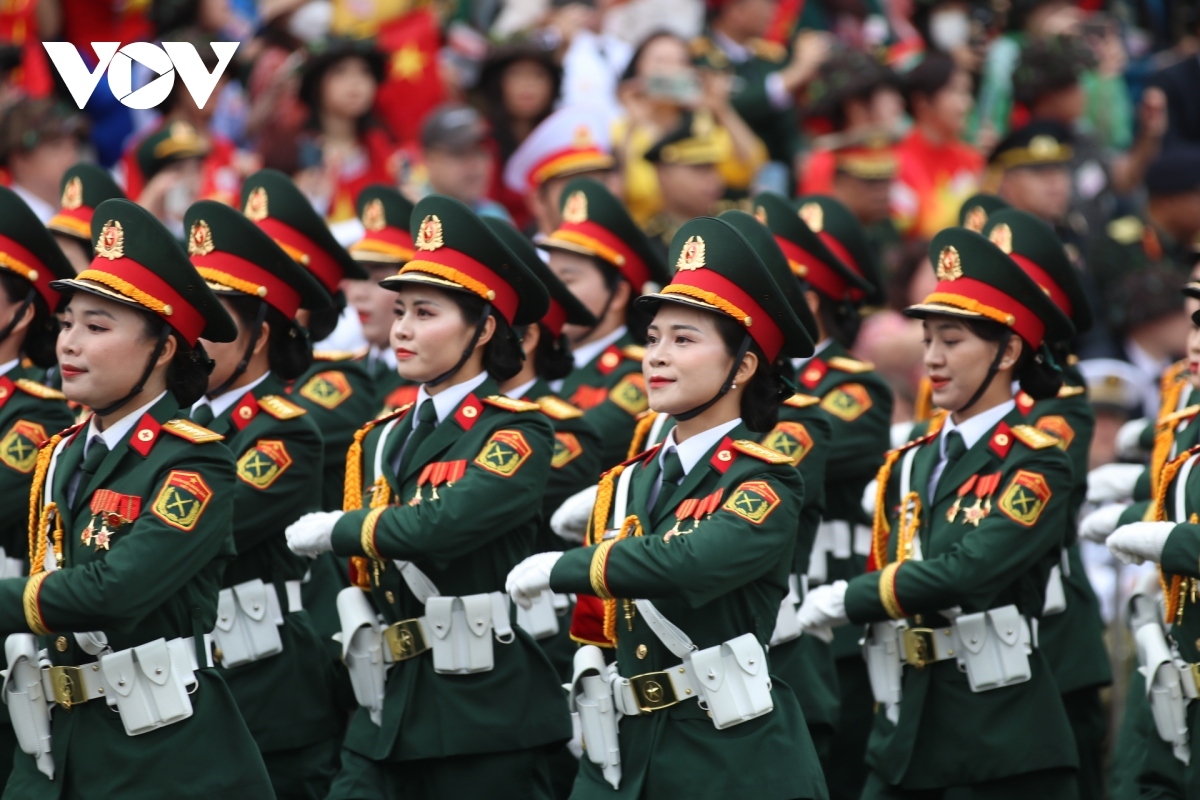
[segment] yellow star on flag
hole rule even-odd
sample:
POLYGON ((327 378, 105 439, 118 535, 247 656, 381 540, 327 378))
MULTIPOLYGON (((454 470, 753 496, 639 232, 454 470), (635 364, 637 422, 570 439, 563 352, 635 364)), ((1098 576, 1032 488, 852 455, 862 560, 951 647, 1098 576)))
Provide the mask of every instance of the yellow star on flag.
POLYGON ((409 81, 419 77, 423 72, 426 62, 426 56, 414 42, 408 42, 392 56, 391 65, 391 72, 393 76, 401 80, 409 81))

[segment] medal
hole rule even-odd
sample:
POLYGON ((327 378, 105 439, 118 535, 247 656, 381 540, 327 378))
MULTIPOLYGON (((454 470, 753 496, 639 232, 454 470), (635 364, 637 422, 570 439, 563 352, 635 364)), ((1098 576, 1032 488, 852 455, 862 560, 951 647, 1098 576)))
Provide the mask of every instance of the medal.
POLYGON ((663 537, 663 542, 669 542, 675 535, 689 534, 695 531, 703 520, 708 518, 719 507, 723 494, 723 489, 720 489, 702 499, 684 499, 675 510, 677 522, 663 537), (681 530, 680 525, 690 517, 694 522, 688 530, 681 530))
POLYGON ((1001 472, 981 477, 975 483, 976 503, 964 512, 964 521, 978 528, 979 522, 990 513, 992 507, 991 497, 999 486, 1001 472))
POLYGON ((973 476, 958 488, 957 492, 957 496, 946 516, 947 522, 954 522, 960 510, 963 498, 967 495, 975 485, 979 476, 973 476))

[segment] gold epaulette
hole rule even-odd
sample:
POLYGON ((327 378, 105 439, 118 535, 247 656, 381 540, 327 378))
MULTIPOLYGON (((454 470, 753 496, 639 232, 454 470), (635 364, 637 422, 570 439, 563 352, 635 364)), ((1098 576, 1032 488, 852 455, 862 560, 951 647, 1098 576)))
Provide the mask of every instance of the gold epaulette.
POLYGON ((787 55, 787 50, 782 44, 761 39, 753 39, 749 44, 749 48, 752 53, 762 59, 777 63, 783 61, 787 55))
POLYGON ((66 396, 62 392, 27 378, 19 378, 14 382, 17 387, 28 394, 44 399, 55 400, 65 400, 66 396))
POLYGON ((163 424, 162 429, 171 433, 192 443, 205 443, 225 440, 224 436, 186 419, 172 419, 163 424))
POLYGON ((1107 235, 1119 244, 1128 245, 1141 239, 1144 229, 1144 224, 1137 216, 1129 215, 1110 221, 1106 228, 1107 235))
POLYGON ((846 357, 837 356, 831 358, 826 361, 827 365, 832 368, 843 372, 854 373, 862 373, 874 370, 876 366, 872 363, 846 357))
POLYGON ((314 351, 313 355, 314 361, 335 362, 352 360, 366 355, 366 350, 361 349, 357 351, 328 350, 314 351))
POLYGON ((1163 416, 1156 423, 1156 427, 1164 427, 1178 421, 1191 418, 1200 412, 1200 405, 1193 405, 1187 407, 1163 416))
POLYGON ((793 464, 793 458, 770 448, 749 440, 736 440, 731 444, 735 449, 742 453, 772 464, 793 464))
POLYGON ((620 349, 622 353, 628 359, 641 362, 644 358, 646 350, 644 346, 636 345, 628 345, 620 349))
POLYGON ((1068 386, 1064 385, 1060 389, 1057 395, 1058 398, 1066 398, 1078 396, 1087 393, 1087 388, 1083 386, 1068 386))
POLYGON ((553 395, 548 395, 535 400, 542 412, 553 419, 562 420, 577 418, 583 416, 583 412, 573 405, 553 395))
POLYGON ((1035 427, 1027 425, 1018 425, 1011 429, 1012 434, 1019 440, 1031 449, 1038 450, 1058 446, 1060 439, 1035 427))
POLYGON ((783 401, 783 405, 795 408, 805 408, 819 403, 822 398, 795 392, 792 396, 783 401))
POLYGON ((277 419, 284 420, 295 418, 308 413, 305 409, 277 395, 269 395, 259 398, 258 402, 261 409, 277 419))
POLYGON ((539 404, 510 398, 502 395, 494 395, 483 398, 483 402, 496 407, 512 412, 520 412, 535 411, 540 409, 539 404))

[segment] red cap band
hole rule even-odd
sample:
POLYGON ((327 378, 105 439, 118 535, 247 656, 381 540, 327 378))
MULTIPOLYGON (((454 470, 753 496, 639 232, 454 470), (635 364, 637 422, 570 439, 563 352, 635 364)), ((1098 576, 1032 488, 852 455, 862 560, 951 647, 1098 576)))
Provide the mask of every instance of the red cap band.
POLYGON ((1008 254, 1049 296, 1058 307, 1066 316, 1071 317, 1072 313, 1072 305, 1069 297, 1060 285, 1056 283, 1046 271, 1035 262, 1021 255, 1014 253, 1008 254))
POLYGON ((735 319, 746 327, 746 331, 761 349, 768 361, 773 362, 782 348, 785 340, 783 332, 773 319, 753 297, 731 280, 719 273, 708 269, 680 271, 663 293, 667 295, 678 294, 707 302, 735 319), (688 286, 698 291, 685 291, 688 286), (676 291, 669 291, 673 286, 676 291))
POLYGON ((295 260, 311 272, 332 295, 337 293, 343 274, 342 266, 314 242, 295 229, 272 217, 267 217, 255 223, 274 240, 295 260))
POLYGON ((56 308, 60 294, 48 285, 56 278, 49 269, 30 251, 16 241, 6 236, 0 235, 0 268, 7 269, 29 280, 47 303, 51 312, 56 308))
POLYGON ((859 300, 865 295, 860 289, 851 286, 842 275, 824 262, 789 240, 776 236, 776 241, 789 261, 801 265, 805 271, 800 277, 826 296, 839 301, 848 295, 851 300, 859 300))
POLYGON ((91 263, 88 269, 79 274, 75 280, 90 281, 103 285, 130 300, 156 313, 178 331, 190 345, 194 345, 206 327, 206 321, 202 314, 168 283, 152 270, 127 257, 112 260, 98 256, 91 263))
POLYGON ((279 277, 254 263, 229 253, 217 251, 204 256, 192 256, 191 261, 205 279, 262 299, 289 319, 293 319, 300 305, 301 297, 299 292, 279 277), (236 285, 223 279, 221 275, 206 274, 205 271, 221 273, 244 285, 236 285))
POLYGON ((597 147, 570 147, 551 153, 535 164, 528 172, 528 185, 530 189, 535 189, 545 182, 566 172, 578 172, 592 170, 610 169, 614 162, 613 156, 597 147))
POLYGON ((444 246, 432 251, 420 251, 419 257, 407 263, 400 271, 401 275, 414 271, 423 272, 454 283, 478 295, 493 305, 511 325, 519 306, 520 298, 515 288, 486 265, 459 251, 444 246))
POLYGON ((555 299, 551 296, 548 310, 541 320, 541 324, 547 329, 552 336, 556 338, 561 335, 562 331, 567 319, 567 313, 563 306, 555 299))
POLYGON ((555 238, 594 250, 600 258, 613 265, 632 285, 636 293, 640 293, 643 287, 651 278, 651 273, 647 264, 629 244, 605 227, 590 220, 577 223, 563 223, 549 238, 548 244, 552 244, 555 238))
POLYGON ((1036 347, 1042 344, 1046 328, 1045 322, 1032 311, 1007 294, 984 282, 967 277, 939 282, 934 292, 923 302, 945 304, 980 314, 995 321, 1008 325, 1030 345, 1036 347))

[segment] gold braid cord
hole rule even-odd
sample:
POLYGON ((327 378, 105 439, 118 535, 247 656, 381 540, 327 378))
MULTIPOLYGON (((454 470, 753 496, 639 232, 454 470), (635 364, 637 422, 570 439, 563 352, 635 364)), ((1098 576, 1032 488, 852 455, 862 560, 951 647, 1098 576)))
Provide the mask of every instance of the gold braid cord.
MULTIPOLYGON (((629 515, 623 522, 616 538, 601 544, 599 549, 608 545, 604 552, 604 557, 600 569, 600 582, 609 596, 603 599, 604 607, 604 614, 603 631, 606 638, 613 643, 617 643, 617 608, 618 600, 609 593, 604 577, 604 572, 611 547, 617 542, 630 536, 639 537, 643 535, 643 530, 636 515, 629 515)), ((630 601, 626 600, 627 606, 630 601)))
POLYGON ((54 451, 63 439, 62 433, 53 436, 39 451, 31 488, 28 523, 29 553, 31 560, 31 577, 44 572, 46 549, 48 545, 48 526, 50 518, 57 516, 55 503, 51 503, 43 507, 42 503, 49 466, 54 451))
POLYGON ((597 497, 595 502, 587 536, 585 536, 585 546, 596 544, 602 539, 611 510, 614 491, 614 486, 616 479, 625 469, 625 465, 618 465, 602 476, 598 486, 597 497))
POLYGON ((890 534, 890 528, 887 517, 886 497, 892 471, 903 452, 903 448, 887 452, 885 461, 877 473, 877 483, 873 524, 872 547, 875 569, 881 569, 888 564, 887 545, 890 534))
MULTIPOLYGON (((344 484, 343 511, 352 511, 362 509, 362 477, 363 441, 370 430, 383 421, 388 421, 397 415, 408 410, 407 406, 391 414, 369 422, 354 434, 352 443, 347 452, 344 484)), ((353 555, 350 560, 350 573, 359 589, 369 590, 369 562, 367 558, 353 555), (362 579, 367 576, 366 586, 362 579)), ((376 482, 371 504, 372 508, 386 505, 391 498, 386 480, 381 476, 376 482), (382 496, 383 502, 379 502, 382 496)))
MULTIPOLYGON (((1159 479, 1169 458, 1179 420, 1168 418, 1176 411, 1181 393, 1191 384, 1178 379, 1169 381, 1164 374, 1159 413, 1149 467, 1152 497, 1156 494, 1159 479)), ((1173 372, 1175 367, 1168 371, 1173 372)))
POLYGON ((656 419, 658 415, 652 410, 647 410, 638 421, 633 435, 627 455, 627 459, 631 459, 643 452, 645 443, 656 419))
MULTIPOLYGON (((1171 485, 1186 462, 1194 453, 1190 449, 1164 466, 1156 483, 1151 507, 1147 516, 1153 521, 1167 521, 1166 500, 1171 485)), ((1165 611, 1165 622, 1173 625, 1182 609, 1183 581, 1182 576, 1168 576, 1160 566, 1159 573, 1161 585, 1164 593, 1165 611)), ((1185 487, 1180 486, 1177 491, 1185 491, 1185 487)))

